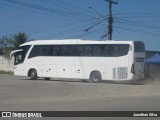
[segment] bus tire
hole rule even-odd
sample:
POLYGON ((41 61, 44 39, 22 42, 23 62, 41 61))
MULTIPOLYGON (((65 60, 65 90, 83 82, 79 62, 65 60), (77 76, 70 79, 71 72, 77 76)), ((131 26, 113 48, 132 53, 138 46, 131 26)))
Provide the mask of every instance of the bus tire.
POLYGON ((98 71, 93 71, 90 75, 90 81, 94 83, 98 83, 102 81, 101 77, 101 73, 98 71))
POLYGON ((43 79, 47 80, 51 80, 51 78, 47 77, 43 79))
POLYGON ((29 76, 31 80, 36 80, 37 78, 37 71, 35 69, 31 69, 29 73, 29 76))

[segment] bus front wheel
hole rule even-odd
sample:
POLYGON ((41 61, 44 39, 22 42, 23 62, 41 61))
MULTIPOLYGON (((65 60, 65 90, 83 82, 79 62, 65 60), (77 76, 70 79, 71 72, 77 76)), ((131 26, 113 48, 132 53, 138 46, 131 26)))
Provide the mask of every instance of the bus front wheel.
POLYGON ((101 77, 101 73, 98 71, 93 71, 90 75, 90 81, 94 83, 97 83, 102 81, 101 77))
POLYGON ((29 75, 31 80, 36 80, 37 78, 37 71, 34 69, 31 70, 29 75))

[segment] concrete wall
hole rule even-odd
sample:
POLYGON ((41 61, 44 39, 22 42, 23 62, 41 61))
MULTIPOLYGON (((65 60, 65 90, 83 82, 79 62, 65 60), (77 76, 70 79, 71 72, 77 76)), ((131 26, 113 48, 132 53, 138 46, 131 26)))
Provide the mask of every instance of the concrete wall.
POLYGON ((1 55, 0 56, 0 70, 9 71, 13 71, 14 61, 13 57, 12 59, 6 58, 1 55))

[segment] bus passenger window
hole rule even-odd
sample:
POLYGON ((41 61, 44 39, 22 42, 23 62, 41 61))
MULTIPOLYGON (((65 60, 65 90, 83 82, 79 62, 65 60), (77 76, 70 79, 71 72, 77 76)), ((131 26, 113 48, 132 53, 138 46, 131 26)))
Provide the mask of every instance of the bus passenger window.
POLYGON ((100 47, 102 46, 95 45, 97 46, 93 46, 93 49, 92 56, 101 56, 102 52, 101 48, 100 47))
POLYGON ((84 56, 91 56, 92 51, 92 47, 87 45, 86 44, 84 52, 84 56))
POLYGON ((107 52, 106 47, 107 46, 103 45, 101 47, 101 56, 107 56, 107 52))
POLYGON ((76 49, 75 56, 84 56, 84 46, 80 45, 79 45, 75 47, 77 48, 76 49))

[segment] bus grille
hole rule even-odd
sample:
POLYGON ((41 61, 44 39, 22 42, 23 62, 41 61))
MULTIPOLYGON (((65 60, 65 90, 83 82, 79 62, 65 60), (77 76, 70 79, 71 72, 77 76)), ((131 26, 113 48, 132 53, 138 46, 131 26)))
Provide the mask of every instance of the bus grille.
POLYGON ((116 68, 113 68, 113 79, 116 79, 116 68))
POLYGON ((113 79, 127 79, 128 77, 128 68, 126 67, 118 67, 116 72, 116 68, 113 68, 113 79))

